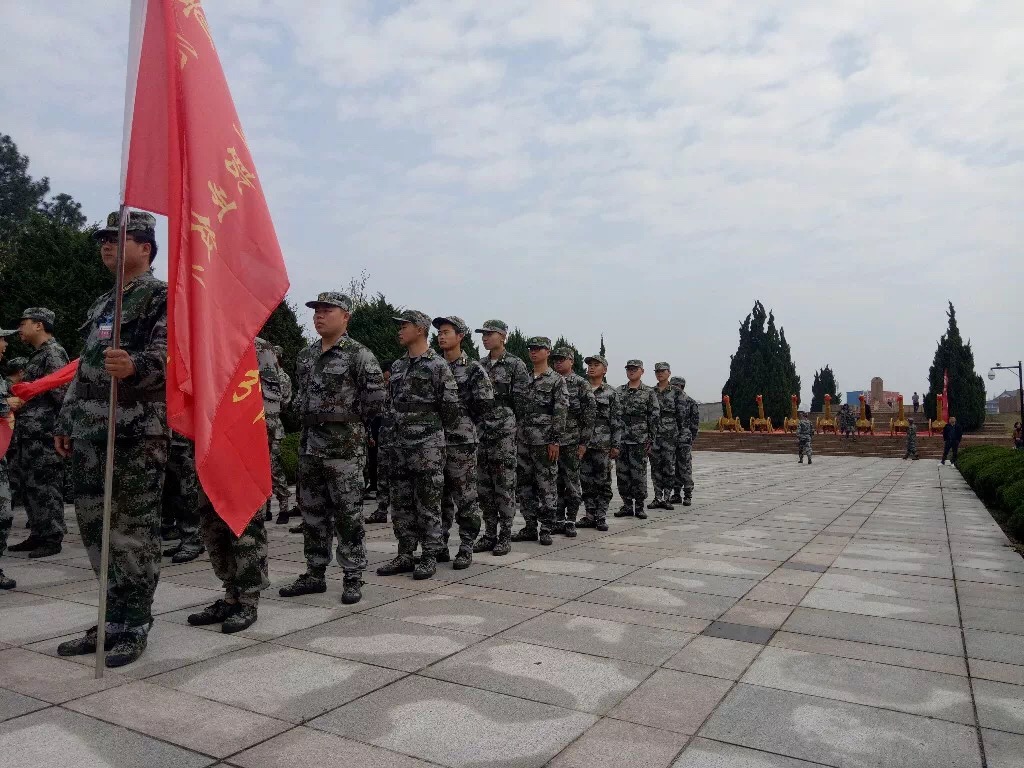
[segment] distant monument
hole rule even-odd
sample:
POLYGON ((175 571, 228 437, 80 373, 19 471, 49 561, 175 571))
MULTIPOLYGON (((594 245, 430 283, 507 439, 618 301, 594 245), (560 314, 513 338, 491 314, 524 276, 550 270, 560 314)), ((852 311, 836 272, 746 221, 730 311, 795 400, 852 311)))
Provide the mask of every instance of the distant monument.
POLYGON ((878 409, 885 401, 885 394, 883 384, 883 379, 880 377, 874 377, 871 379, 870 394, 870 402, 872 409, 878 409))

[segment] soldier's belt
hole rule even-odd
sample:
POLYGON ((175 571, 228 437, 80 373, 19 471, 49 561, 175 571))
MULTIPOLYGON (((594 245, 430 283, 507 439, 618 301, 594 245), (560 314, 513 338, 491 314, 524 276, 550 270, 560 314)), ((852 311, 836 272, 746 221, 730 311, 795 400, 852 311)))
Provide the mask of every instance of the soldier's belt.
POLYGON ((316 426, 326 423, 358 423, 362 421, 359 415, 352 413, 343 413, 328 412, 324 413, 315 413, 303 414, 301 423, 305 426, 316 426))
POLYGON ((403 413, 436 413, 438 408, 434 404, 428 403, 408 402, 410 403, 393 403, 392 407, 396 412, 403 413))
MULTIPOLYGON (((122 405, 133 405, 144 402, 165 402, 165 394, 163 390, 156 392, 134 390, 123 385, 118 385, 118 403, 122 405)), ((76 384, 75 392, 76 396, 84 400, 95 400, 108 401, 110 394, 110 385, 104 385, 85 383, 76 384)))
POLYGON ((554 406, 551 404, 547 404, 545 405, 535 405, 530 408, 529 412, 535 414, 539 414, 554 415, 554 406))

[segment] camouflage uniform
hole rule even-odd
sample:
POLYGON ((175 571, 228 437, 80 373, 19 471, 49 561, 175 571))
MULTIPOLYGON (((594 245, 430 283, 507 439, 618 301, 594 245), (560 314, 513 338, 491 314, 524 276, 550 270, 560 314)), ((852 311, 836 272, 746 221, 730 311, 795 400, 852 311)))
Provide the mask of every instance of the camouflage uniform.
POLYGON ((810 465, 812 456, 812 446, 813 428, 809 419, 804 414, 800 418, 797 429, 798 447, 800 463, 803 463, 805 454, 810 465))
MULTIPOLYGON (((555 530, 568 529, 565 523, 575 523, 583 498, 581 482, 581 459, 578 453, 578 446, 588 446, 592 440, 596 413, 596 404, 591 386, 587 380, 575 373, 564 376, 568 394, 568 409, 565 432, 561 440, 558 463, 557 500, 554 524, 555 530)), ((560 348, 555 351, 557 356, 571 358, 576 354, 572 349, 560 348)))
POLYGON ((226 601, 254 606, 258 604, 261 591, 270 585, 268 570, 268 542, 262 510, 257 510, 247 526, 237 537, 216 512, 205 493, 200 491, 199 514, 203 540, 206 545, 214 573, 223 583, 226 601))
POLYGON ((676 463, 673 502, 681 500, 688 505, 691 499, 694 487, 692 461, 692 446, 698 435, 700 419, 698 402, 685 393, 685 380, 680 377, 671 377, 670 382, 679 388, 681 406, 683 413, 683 421, 680 427, 676 448, 676 463))
POLYGON ((385 388, 385 398, 384 411, 381 417, 377 440, 378 450, 377 479, 377 497, 378 505, 372 522, 386 522, 390 509, 390 470, 392 463, 391 448, 392 418, 389 388, 385 388))
MULTIPOLYGON (((67 530, 64 517, 63 483, 64 479, 64 461, 54 448, 54 424, 68 387, 59 387, 30 399, 16 414, 16 430, 18 434, 18 474, 32 538, 39 544, 60 544, 67 530)), ((31 382, 53 373, 69 363, 68 354, 56 340, 51 338, 32 353, 25 368, 23 381, 31 382)), ((22 318, 55 321, 54 312, 43 308, 30 308, 23 313, 22 318)))
MULTIPOLYGON (((121 626, 143 635, 152 619, 151 606, 159 575, 161 502, 168 454, 169 433, 166 420, 165 369, 167 354, 167 284, 146 272, 125 285, 122 300, 121 347, 130 354, 136 373, 118 383, 119 405, 117 412, 106 622, 112 630, 121 626)), ((65 397, 54 433, 72 438, 71 471, 73 475, 76 513, 80 532, 94 572, 99 572, 110 379, 104 368, 104 352, 111 346, 114 296, 111 290, 94 302, 81 329, 84 339, 78 369, 65 397)), ((156 220, 149 214, 132 212, 129 219, 129 230, 135 227, 153 230, 156 220)))
MULTIPOLYGON (((531 375, 528 387, 524 393, 522 416, 518 424, 517 447, 517 498, 526 526, 516 538, 529 540, 537 535, 538 527, 541 534, 551 532, 557 504, 558 463, 548 459, 548 445, 562 445, 565 440, 568 411, 568 392, 565 379, 550 368, 541 375, 531 375)), ((550 350, 550 340, 544 337, 532 337, 527 341, 530 346, 545 346, 550 350)))
MULTIPOLYGON (((471 551, 481 528, 481 514, 478 499, 477 474, 477 453, 480 433, 484 430, 486 421, 493 417, 494 403, 493 386, 483 366, 478 361, 470 361, 464 352, 459 358, 448 363, 458 387, 460 416, 457 426, 446 433, 446 459, 444 473, 444 488, 442 504, 442 534, 446 548, 450 530, 457 514, 461 550, 471 551)), ((461 333, 466 333, 468 329, 461 317, 436 318, 435 325, 449 323, 461 333)))
MULTIPOLYGON (((366 567, 365 535, 361 511, 363 487, 362 470, 366 447, 365 424, 381 412, 384 401, 383 375, 374 355, 363 345, 345 335, 324 352, 320 340, 310 344, 298 355, 296 404, 303 425, 300 439, 298 501, 303 521, 304 549, 309 575, 323 580, 330 560, 332 540, 337 535, 337 558, 346 575, 357 578, 366 567)), ((306 306, 329 302, 347 309, 352 305, 342 294, 326 293, 306 306)))
MULTIPOLYGON (((492 543, 498 535, 499 524, 506 534, 510 533, 516 510, 517 466, 517 416, 521 413, 523 398, 530 383, 530 375, 523 361, 506 350, 500 358, 492 359, 488 356, 480 360, 493 384, 495 405, 490 427, 482 433, 478 456, 478 488, 484 528, 483 536, 492 543)), ((507 330, 507 326, 499 321, 488 321, 478 332, 507 330)))
MULTIPOLYGON (((0 458, 0 558, 6 552, 8 537, 13 521, 8 465, 6 456, 0 458)), ((7 403, 8 391, 7 381, 0 376, 0 419, 6 420, 10 413, 10 409, 7 403)), ((2 570, 0 568, 0 582, 5 582, 2 570)), ((14 585, 5 583, 3 588, 13 588, 14 585)))
POLYGON ((909 420, 906 436, 906 451, 904 459, 910 458, 916 460, 919 458, 917 454, 917 429, 916 424, 913 420, 909 420))
POLYGON ((204 548, 200 531, 200 489, 195 462, 194 442, 172 430, 162 497, 162 525, 166 530, 176 529, 180 540, 178 552, 200 554, 204 548))
MULTIPOLYGON (((446 435, 458 428, 460 406, 458 385, 446 361, 429 348, 417 357, 404 356, 392 365, 390 383, 392 411, 389 488, 393 526, 398 543, 398 555, 413 555, 418 542, 424 554, 435 555, 444 545, 441 522, 441 504, 444 486, 446 435)), ((409 311, 406 315, 416 315, 416 319, 394 318, 401 322, 430 323, 430 319, 421 313, 409 311)))
MULTIPOLYGON (((596 525, 605 523, 609 503, 612 499, 611 480, 611 469, 612 461, 608 452, 620 449, 623 428, 616 389, 605 382, 593 390, 596 406, 596 413, 592 437, 582 461, 581 472, 582 493, 587 519, 596 525)), ((601 362, 607 365, 603 358, 594 356, 601 362)))
MULTIPOLYGON (((641 511, 647 494, 647 450, 659 430, 659 406, 655 390, 641 382, 637 388, 631 388, 628 383, 620 386, 617 391, 623 426, 623 435, 619 457, 616 461, 616 477, 619 494, 623 501, 623 507, 619 514, 634 514, 634 504, 637 511, 641 511)), ((628 363, 642 366, 638 360, 632 360, 628 363)))
MULTIPOLYGON (((271 474, 273 494, 278 501, 281 514, 287 517, 290 497, 290 493, 282 459, 280 446, 285 434, 281 416, 282 408, 288 405, 291 395, 291 381, 280 365, 273 345, 258 336, 255 341, 264 406, 271 465, 271 474)), ((265 516, 270 514, 270 500, 263 509, 265 516)))
MULTIPOLYGON (((659 430, 652 444, 651 461, 651 471, 654 488, 654 504, 667 506, 676 477, 676 468, 677 445, 680 433, 684 430, 685 415, 680 391, 668 382, 663 390, 659 385, 653 388, 658 401, 659 411, 659 430)), ((669 370, 667 363, 657 363, 654 371, 669 370)))

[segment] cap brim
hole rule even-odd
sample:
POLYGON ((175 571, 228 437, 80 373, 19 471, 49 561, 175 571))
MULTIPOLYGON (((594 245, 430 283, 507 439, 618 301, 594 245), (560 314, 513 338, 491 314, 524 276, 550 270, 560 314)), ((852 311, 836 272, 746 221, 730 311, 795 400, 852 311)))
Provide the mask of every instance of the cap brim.
POLYGON ((595 357, 585 357, 583 362, 588 363, 595 362, 600 364, 604 364, 603 361, 602 361, 595 357))
POLYGON ((119 230, 115 228, 108 227, 106 228, 99 229, 93 232, 92 237, 94 240, 98 240, 102 236, 108 234, 118 234, 119 230))
POLYGON ((339 305, 330 302, 316 301, 310 301, 305 303, 305 307, 314 309, 320 306, 330 307, 339 306, 339 305))
POLYGON ((0 337, 4 337, 16 334, 19 332, 15 329, 10 330, 4 329, 0 329, 0 337))

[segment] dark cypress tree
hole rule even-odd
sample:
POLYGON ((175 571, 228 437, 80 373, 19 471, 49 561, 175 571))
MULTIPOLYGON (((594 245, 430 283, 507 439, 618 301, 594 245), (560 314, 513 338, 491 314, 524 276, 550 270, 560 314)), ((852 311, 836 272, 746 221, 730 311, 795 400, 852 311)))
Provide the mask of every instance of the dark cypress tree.
POLYGON ((603 337, 603 332, 600 337, 600 345, 599 354, 607 359, 605 343, 603 337))
POLYGON ((791 356, 791 351, 782 329, 777 329, 773 313, 767 312, 760 301, 756 301, 750 313, 740 326, 738 351, 732 356, 729 376, 722 393, 731 396, 733 415, 740 418, 745 428, 751 417, 757 415, 756 395, 762 394, 765 413, 779 427, 790 410, 790 395, 800 393, 800 380, 791 356))
POLYGON ((936 418, 936 395, 943 393, 944 372, 949 372, 949 414, 956 417, 965 430, 978 429, 985 422, 985 390, 983 378, 976 373, 973 353, 970 342, 964 343, 957 324, 954 305, 950 302, 947 313, 948 323, 946 332, 939 340, 933 362, 929 371, 929 390, 924 400, 924 411, 931 420, 936 418))
POLYGON ((586 377, 586 370, 583 361, 583 356, 577 347, 562 336, 559 336, 553 345, 553 349, 563 346, 570 347, 574 352, 573 372, 584 378, 586 377))
POLYGON ((354 309, 349 325, 348 333, 354 339, 365 345, 377 358, 383 367, 404 355, 404 350, 397 340, 397 326, 393 318, 404 309, 390 304, 381 292, 374 297, 354 309))
POLYGON ((814 381, 812 385, 812 399, 810 409, 812 411, 819 412, 824 410, 824 398, 825 394, 831 395, 833 404, 838 407, 839 403, 838 386, 833 372, 829 365, 825 365, 820 371, 816 371, 814 377, 814 381))
POLYGON ((506 351, 518 357, 524 361, 528 369, 532 371, 532 363, 530 359, 527 344, 527 338, 516 326, 508 335, 506 339, 506 351))

